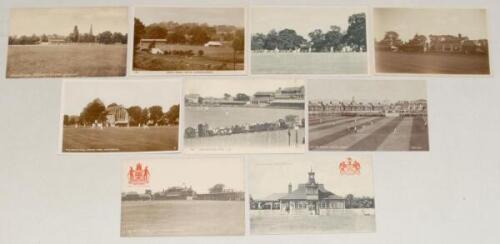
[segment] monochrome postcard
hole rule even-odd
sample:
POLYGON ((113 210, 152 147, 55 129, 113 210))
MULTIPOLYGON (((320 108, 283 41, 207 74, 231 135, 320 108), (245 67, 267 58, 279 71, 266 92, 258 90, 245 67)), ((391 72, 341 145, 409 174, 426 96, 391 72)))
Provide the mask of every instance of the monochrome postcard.
POLYGON ((74 81, 64 81, 63 86, 61 124, 62 136, 61 140, 62 152, 70 153, 109 152, 142 152, 179 151, 179 122, 181 87, 181 80, 116 80, 104 82, 100 80, 76 80, 74 81))
POLYGON ((366 8, 320 7, 305 7, 251 7, 251 70, 253 74, 367 74, 368 70, 366 34, 366 8))
POLYGON ((125 76, 126 70, 128 27, 128 7, 85 7, 83 8, 25 8, 11 9, 9 22, 10 28, 8 43, 7 72, 7 78, 62 77, 88 77, 125 76))
POLYGON ((487 14, 486 9, 450 9, 440 8, 436 9, 414 8, 375 8, 373 11, 375 59, 375 69, 377 73, 422 74, 429 74, 436 75, 443 74, 466 75, 489 75, 490 71, 487 14))
POLYGON ((185 114, 184 121, 184 148, 186 152, 239 153, 305 152, 305 136, 304 132, 305 122, 304 102, 305 88, 302 80, 288 79, 284 80, 274 79, 254 79, 240 78, 220 79, 190 79, 185 82, 184 93, 185 114))
POLYGON ((245 66, 245 9, 241 7, 237 8, 191 7, 136 7, 134 17, 134 44, 133 65, 132 69, 134 74, 157 73, 230 73, 243 73, 245 66))
POLYGON ((425 81, 413 80, 325 80, 308 80, 308 127, 309 149, 315 151, 319 150, 346 151, 428 151, 429 147, 426 85, 425 81))
POLYGON ((317 234, 363 232, 375 232, 375 204, 371 158, 366 156, 358 156, 352 157, 336 155, 327 156, 273 157, 268 156, 252 157, 249 162, 249 172, 250 230, 251 234, 317 234))
POLYGON ((131 160, 124 163, 122 171, 121 218, 121 237, 129 237, 171 236, 188 235, 243 235, 245 231, 245 179, 244 164, 241 158, 206 158, 161 159, 149 160, 131 160))

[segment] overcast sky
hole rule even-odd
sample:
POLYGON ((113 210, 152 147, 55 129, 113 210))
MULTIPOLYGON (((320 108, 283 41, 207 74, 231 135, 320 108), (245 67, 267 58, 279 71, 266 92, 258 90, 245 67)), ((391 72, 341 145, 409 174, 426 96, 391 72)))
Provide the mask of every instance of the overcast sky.
POLYGON ((34 8, 12 9, 10 13, 10 35, 54 34, 67 35, 72 32, 75 25, 78 26, 80 33, 88 33, 92 24, 94 35, 104 31, 128 33, 128 9, 125 7, 104 7, 92 8, 86 7, 84 8, 34 8))
POLYGON ((438 35, 458 35, 459 33, 472 39, 487 39, 487 18, 485 10, 475 9, 417 9, 413 8, 409 9, 399 8, 375 8, 373 17, 374 23, 374 39, 381 40, 387 31, 396 31, 402 40, 406 41, 411 38, 416 34, 426 35, 427 36, 431 34, 438 35))
POLYGON ((427 99, 426 85, 425 81, 417 80, 310 80, 308 83, 307 92, 309 100, 350 100, 354 97, 360 100, 380 100, 378 101, 388 100, 394 102, 400 100, 408 100, 427 99))
POLYGON ((221 183, 227 187, 237 191, 245 191, 244 182, 245 177, 244 168, 244 164, 240 158, 215 158, 208 157, 204 158, 163 159, 145 160, 133 160, 125 162, 122 169, 122 191, 136 191, 143 194, 145 189, 150 189, 154 192, 160 191, 172 186, 183 186, 184 183, 187 187, 191 186, 198 193, 208 193, 208 189, 216 184, 221 183), (129 186, 128 181, 128 171, 130 166, 135 166, 139 161, 150 169, 150 183, 148 187, 129 186))
POLYGON ((140 19, 145 25, 149 25, 153 23, 165 22, 172 21, 180 23, 200 23, 198 24, 206 23, 210 25, 233 25, 239 27, 244 27, 245 18, 244 15, 244 8, 191 8, 183 7, 185 8, 173 7, 139 7, 135 9, 135 17, 140 19))
POLYGON ((308 173, 312 169, 315 174, 316 183, 324 184, 326 189, 338 195, 345 196, 348 194, 352 194, 356 196, 374 196, 373 180, 372 175, 371 158, 361 156, 352 158, 359 161, 361 165, 361 174, 358 176, 344 176, 340 175, 338 166, 341 161, 347 158, 335 155, 328 155, 328 157, 322 156, 312 156, 276 157, 255 157, 250 160, 249 169, 249 192, 254 199, 264 198, 274 193, 287 193, 288 189, 288 184, 292 183, 293 190, 297 189, 298 184, 308 183, 308 173))
POLYGON ((185 94, 198 94, 204 97, 223 97, 224 93, 228 93, 234 97, 237 93, 244 93, 251 96, 258 91, 275 91, 279 88, 304 86, 303 80, 285 79, 256 79, 234 78, 228 79, 224 78, 222 79, 194 79, 186 80, 185 85, 185 94))
POLYGON ((320 29, 324 32, 328 31, 332 25, 338 25, 344 32, 348 26, 348 19, 352 14, 361 13, 366 13, 365 8, 319 7, 256 7, 251 9, 251 30, 252 34, 259 33, 267 34, 270 30, 274 29, 278 31, 286 28, 293 29, 300 35, 309 40, 308 33, 309 33, 316 29, 320 29))
POLYGON ((73 115, 79 115, 85 106, 96 98, 100 98, 106 106, 114 102, 121 105, 128 107, 135 105, 139 105, 143 108, 155 105, 161 105, 164 111, 168 111, 169 107, 180 103, 181 83, 176 80, 149 80, 129 81, 125 80, 117 81, 100 81, 86 80, 84 81, 68 81, 64 83, 63 106, 63 110, 64 114, 73 115))

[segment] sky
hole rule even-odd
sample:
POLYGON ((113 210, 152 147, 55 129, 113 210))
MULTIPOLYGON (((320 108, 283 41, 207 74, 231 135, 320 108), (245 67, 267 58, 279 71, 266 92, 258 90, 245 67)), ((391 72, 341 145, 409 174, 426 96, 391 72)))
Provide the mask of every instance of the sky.
POLYGON ((64 83, 63 89, 63 110, 64 114, 73 115, 79 115, 85 106, 96 98, 100 98, 102 102, 106 105, 114 102, 127 107, 138 105, 144 108, 154 105, 161 105, 166 112, 173 105, 180 104, 181 83, 176 80, 153 80, 131 81, 124 80, 118 81, 95 81, 87 80, 85 81, 68 81, 64 83))
POLYGON ((250 96, 259 91, 276 91, 278 88, 304 86, 304 82, 302 80, 286 79, 256 79, 234 78, 229 79, 225 78, 223 79, 194 79, 186 80, 185 85, 185 94, 198 94, 204 97, 223 97, 224 93, 228 93, 234 97, 237 93, 244 93, 250 96))
POLYGON ((185 8, 173 7, 142 7, 140 8, 135 8, 135 17, 140 19, 146 26, 153 23, 165 22, 172 21, 180 23, 206 23, 210 25, 233 25, 237 27, 244 27, 245 19, 245 13, 244 8, 191 8, 183 7, 185 8))
POLYGON ((292 183, 293 190, 297 189, 298 184, 307 183, 308 179, 308 173, 312 169, 315 174, 315 179, 317 183, 324 184, 326 189, 336 194, 344 197, 348 194, 352 194, 355 196, 365 196, 374 197, 374 192, 371 163, 370 157, 364 156, 351 157, 355 160, 358 160, 361 165, 361 174, 358 176, 351 175, 347 176, 340 175, 338 166, 341 161, 347 158, 338 155, 318 156, 299 156, 290 157, 254 157, 249 166, 249 193, 255 199, 264 198, 274 193, 287 193, 288 189, 288 184, 292 183))
POLYGON ((332 25, 338 25, 344 32, 348 26, 348 18, 353 14, 366 12, 366 9, 362 8, 318 7, 320 8, 304 7, 297 8, 289 7, 256 7, 251 10, 251 34, 260 33, 267 34, 270 30, 274 29, 278 31, 286 28, 293 29, 304 38, 309 39, 308 34, 309 33, 316 29, 320 29, 324 32, 328 31, 332 25))
POLYGON ((487 39, 487 18, 485 10, 475 9, 412 9, 390 8, 376 8, 373 12, 374 27, 373 30, 375 40, 382 40, 386 31, 396 31, 402 40, 406 41, 411 38, 416 34, 425 35, 427 36, 431 34, 438 35, 444 34, 455 35, 461 34, 474 40, 479 39, 487 39))
POLYGON ((128 9, 125 7, 106 7, 92 8, 87 7, 83 8, 26 8, 12 9, 10 13, 10 36, 18 35, 49 34, 67 35, 72 32, 75 25, 78 26, 80 33, 88 33, 92 24, 94 34, 106 31, 128 33, 128 9))
POLYGON ((422 80, 309 80, 307 90, 308 98, 311 100, 350 100, 354 97, 359 100, 377 100, 382 101, 387 100, 395 102, 401 100, 409 100, 426 99, 427 95, 426 82, 422 80))
POLYGON ((216 184, 221 183, 227 187, 237 191, 245 191, 244 180, 245 178, 243 161, 239 158, 232 157, 230 158, 220 158, 206 157, 204 158, 163 159, 156 159, 127 161, 123 164, 122 173, 122 191, 126 192, 131 191, 135 191, 143 194, 145 189, 150 189, 154 192, 160 191, 172 186, 183 186, 184 183, 187 187, 191 186, 197 193, 208 193, 208 189, 216 184), (144 166, 148 166, 150 173, 150 183, 148 187, 140 186, 129 186, 127 175, 130 166, 134 166, 140 161, 144 166))

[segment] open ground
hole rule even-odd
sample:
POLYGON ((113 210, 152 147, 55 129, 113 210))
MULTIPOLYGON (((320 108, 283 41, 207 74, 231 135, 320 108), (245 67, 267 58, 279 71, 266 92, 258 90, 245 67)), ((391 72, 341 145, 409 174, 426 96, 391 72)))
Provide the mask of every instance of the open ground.
POLYGON ((375 51, 375 59, 376 71, 380 73, 412 73, 445 74, 490 74, 489 61, 488 55, 475 55, 453 54, 409 53, 382 51, 375 51))
POLYGON ((169 201, 126 201, 122 202, 121 213, 121 236, 154 236, 177 235, 243 235, 245 231, 245 201, 219 201, 183 200, 175 201, 171 200, 169 201))
POLYGON ((9 45, 8 49, 7 72, 7 77, 13 78, 18 77, 83 77, 106 76, 125 76, 126 70, 126 64, 127 46, 122 44, 116 45, 90 44, 66 44, 62 45, 9 45))
POLYGON ((364 151, 405 151, 409 150, 424 151, 429 151, 428 128, 424 117, 358 117, 340 116, 337 118, 327 122, 315 125, 309 127, 309 148, 312 150, 331 150, 364 151), (356 126, 356 132, 353 131, 356 126))
POLYGON ((123 127, 103 128, 105 129, 78 127, 80 128, 68 127, 63 128, 63 152, 107 152, 111 151, 122 152, 147 151, 173 151, 178 149, 178 126, 171 126, 169 127, 151 127, 147 128, 131 127, 127 128, 123 127))

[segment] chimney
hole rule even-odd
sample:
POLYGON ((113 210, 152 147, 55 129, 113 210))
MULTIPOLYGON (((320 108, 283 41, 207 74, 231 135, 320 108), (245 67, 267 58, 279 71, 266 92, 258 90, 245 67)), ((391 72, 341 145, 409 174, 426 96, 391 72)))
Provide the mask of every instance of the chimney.
POLYGON ((293 184, 289 183, 288 188, 288 193, 291 193, 292 191, 292 185, 293 184))

